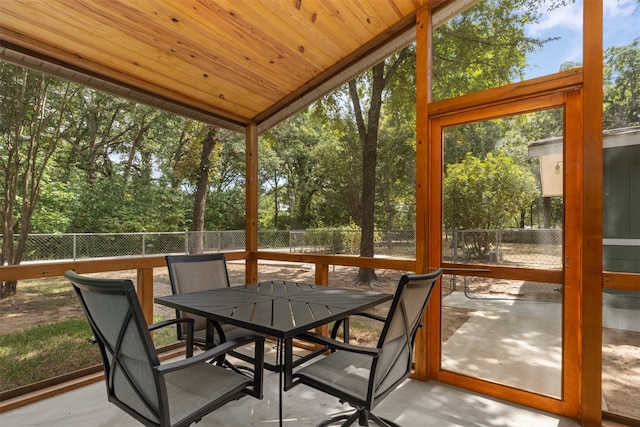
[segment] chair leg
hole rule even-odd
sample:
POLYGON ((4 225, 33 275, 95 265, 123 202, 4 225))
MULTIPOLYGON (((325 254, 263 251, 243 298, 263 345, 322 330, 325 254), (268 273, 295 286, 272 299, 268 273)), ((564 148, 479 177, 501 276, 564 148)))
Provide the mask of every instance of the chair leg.
POLYGON ((345 420, 341 425, 341 427, 347 427, 352 425, 357 420, 360 426, 369 427, 369 420, 381 427, 400 427, 399 425, 385 418, 377 416, 364 408, 358 408, 354 413, 337 415, 326 420, 317 425, 317 427, 325 427, 337 424, 340 420, 345 420))
POLYGON ((400 426, 392 421, 382 417, 379 417, 374 414, 370 412, 368 412, 368 417, 373 421, 380 426, 387 427, 400 427, 400 426))
POLYGON ((340 426, 345 427, 352 425, 355 421, 359 419, 359 411, 355 412, 351 414, 336 415, 324 421, 317 425, 317 427, 324 427, 332 425, 342 420, 346 420, 340 426))
POLYGON ((360 426, 369 427, 368 416, 366 415, 368 415, 367 411, 363 410, 360 410, 359 417, 358 416, 360 426))

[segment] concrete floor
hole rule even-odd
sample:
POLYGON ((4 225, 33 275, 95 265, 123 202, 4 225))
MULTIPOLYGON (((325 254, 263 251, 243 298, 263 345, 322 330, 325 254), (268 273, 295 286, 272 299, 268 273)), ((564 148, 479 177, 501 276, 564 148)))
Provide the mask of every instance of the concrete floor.
POLYGON ((561 397, 562 351, 562 304, 558 302, 546 302, 466 298, 463 292, 454 292, 443 299, 443 305, 473 310, 473 315, 442 346, 442 368, 451 371, 557 398, 561 397))
MULTIPOLYGON (((473 309, 475 313, 444 346, 444 365, 448 369, 551 395, 559 394, 560 376, 560 305, 543 303, 515 303, 511 301, 481 301, 453 294, 443 302, 448 305, 473 309)), ((406 427, 469 427, 474 426, 503 427, 578 427, 578 423, 562 417, 528 408, 433 381, 427 383, 409 380, 377 406, 373 412, 406 427)), ((139 426, 135 420, 107 401, 104 382, 100 382, 61 395, 1 414, 0 423, 1 427, 24 426, 139 426)), ((229 403, 201 420, 197 427, 232 426, 278 426, 278 374, 265 371, 265 397, 261 401, 248 397, 229 403)), ((314 426, 326 418, 349 409, 334 398, 305 386, 299 386, 284 394, 284 426, 314 426)))
MULTIPOLYGON (((535 410, 432 381, 427 383, 408 379, 395 391, 378 405, 374 413, 392 420, 405 427, 473 427, 477 426, 496 427, 578 427, 578 423, 559 416, 535 410)), ((1 414, 0 423, 1 427, 57 426, 86 427, 139 426, 138 422, 112 404, 107 402, 104 382, 100 382, 1 414)), ((237 401, 233 401, 205 417, 194 426, 200 427, 267 426, 278 426, 278 374, 265 371, 265 397, 260 401, 247 396, 237 401)), ((327 417, 349 409, 340 404, 337 399, 304 386, 299 386, 284 394, 284 426, 314 426, 327 417)))

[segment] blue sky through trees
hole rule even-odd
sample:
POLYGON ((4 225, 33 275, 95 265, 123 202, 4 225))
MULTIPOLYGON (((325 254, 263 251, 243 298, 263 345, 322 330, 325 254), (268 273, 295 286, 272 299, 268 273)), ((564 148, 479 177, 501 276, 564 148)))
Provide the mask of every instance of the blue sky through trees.
MULTIPOLYGON (((559 71, 562 64, 566 62, 582 62, 582 45, 583 21, 582 16, 583 2, 588 0, 579 0, 574 3, 547 12, 551 1, 546 0, 540 5, 543 15, 539 23, 527 26, 527 36, 540 38, 557 37, 561 39, 548 42, 542 51, 530 54, 527 59, 529 66, 525 74, 526 79, 548 75, 559 71)), ((604 48, 627 45, 640 36, 640 3, 636 0, 604 0, 604 48)))

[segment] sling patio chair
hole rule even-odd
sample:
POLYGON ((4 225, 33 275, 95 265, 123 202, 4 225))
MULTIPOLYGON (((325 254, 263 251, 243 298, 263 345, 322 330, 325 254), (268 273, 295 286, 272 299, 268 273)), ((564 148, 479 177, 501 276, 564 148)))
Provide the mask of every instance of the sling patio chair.
MULTIPOLYGON (((354 414, 344 414, 333 417, 319 424, 324 427, 345 419, 343 426, 348 426, 357 420, 360 425, 368 425, 369 419, 381 426, 398 426, 393 422, 370 413, 374 407, 401 384, 411 373, 415 337, 436 282, 443 270, 439 269, 431 274, 403 275, 400 280, 386 319, 366 313, 358 314, 384 322, 376 347, 356 346, 336 339, 340 326, 346 319, 337 322, 332 329, 331 338, 311 333, 307 333, 297 338, 328 346, 332 353, 298 369, 292 376, 293 382, 291 387, 303 384, 334 396, 356 408, 354 414)), ((345 330, 344 337, 349 336, 345 330)))
MULTIPOLYGON (((212 254, 178 255, 169 255, 165 257, 168 269, 171 286, 173 294, 180 294, 203 291, 225 287, 231 287, 225 258, 224 254, 214 253, 212 254)), ((209 320, 213 326, 213 344, 217 345, 229 340, 256 333, 237 326, 209 320)), ((206 348, 206 333, 207 319, 190 313, 186 313, 176 310, 176 318, 190 318, 194 320, 194 344, 201 348, 206 348)), ((253 358, 245 353, 234 350, 228 354, 246 362, 254 363, 253 358)), ((178 341, 186 339, 184 325, 177 324, 178 341)), ((275 371, 279 368, 276 365, 264 362, 264 366, 271 371, 275 371)), ((219 358, 215 363, 229 363, 223 358, 219 358)))
MULTIPOLYGON (((100 279, 81 276, 72 271, 66 271, 65 276, 72 284, 99 347, 103 364, 108 400, 143 424, 149 426, 188 426, 228 402, 249 395, 262 400, 262 365, 264 346, 264 337, 256 335, 224 343, 194 356, 161 365, 149 331, 157 328, 147 326, 132 280, 100 279), (206 362, 211 359, 225 354, 237 347, 255 342, 255 362, 253 378, 206 362)), ((175 319, 158 324, 158 326, 177 323, 191 324, 193 320, 175 319)), ((187 326, 188 344, 191 344, 192 334, 187 326)))

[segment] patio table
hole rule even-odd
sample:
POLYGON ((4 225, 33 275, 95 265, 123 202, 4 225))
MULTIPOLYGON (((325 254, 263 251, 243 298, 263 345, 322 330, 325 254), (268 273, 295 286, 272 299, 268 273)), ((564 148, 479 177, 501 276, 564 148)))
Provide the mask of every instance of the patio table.
MULTIPOLYGON (((393 295, 384 293, 347 289, 284 281, 269 281, 258 283, 155 298, 155 302, 216 321, 230 324, 275 337, 277 341, 277 361, 280 367, 279 421, 282 426, 282 391, 290 380, 290 376, 293 366, 290 357, 283 357, 285 353, 291 356, 294 337, 307 331, 372 307, 392 299, 393 295)), ((213 342, 213 327, 207 326, 207 342, 213 342)))

